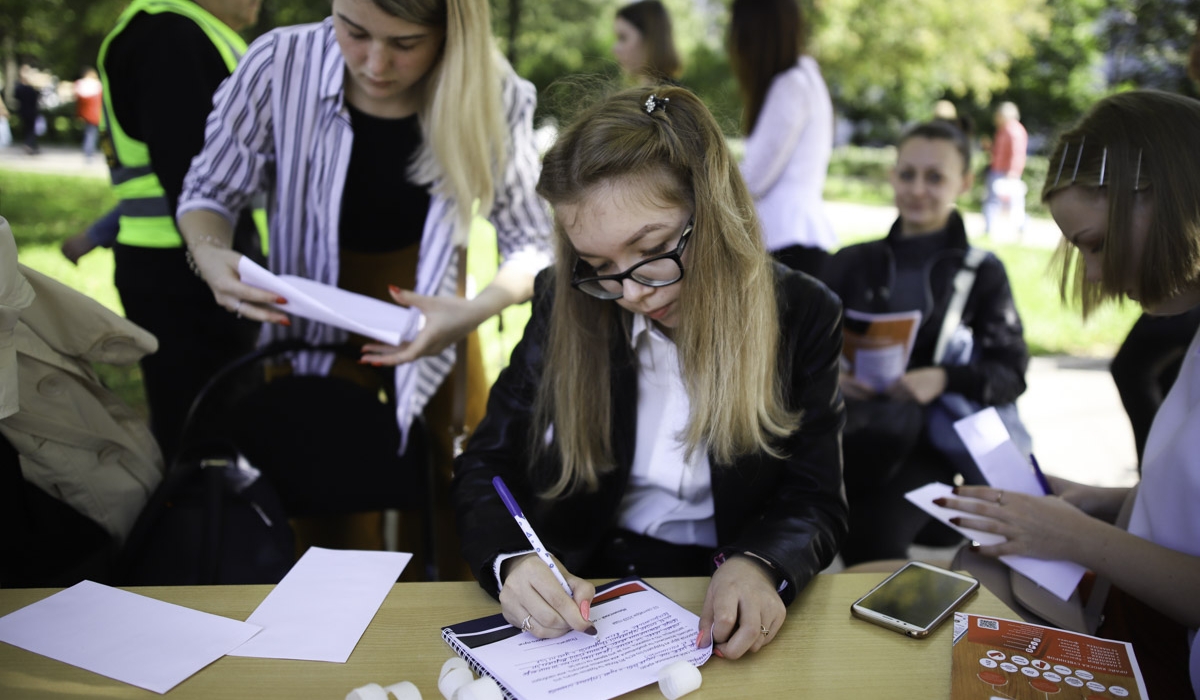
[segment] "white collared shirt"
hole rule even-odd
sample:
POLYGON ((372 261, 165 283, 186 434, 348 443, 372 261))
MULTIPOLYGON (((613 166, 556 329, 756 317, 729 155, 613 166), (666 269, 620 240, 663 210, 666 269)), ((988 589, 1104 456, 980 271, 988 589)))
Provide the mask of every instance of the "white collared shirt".
POLYGON ((676 544, 716 547, 717 542, 709 461, 705 448, 697 449, 689 461, 684 458, 685 446, 680 440, 689 418, 690 401, 681 376, 676 345, 643 315, 634 315, 631 340, 638 357, 637 435, 631 475, 620 505, 618 522, 621 528, 676 544))

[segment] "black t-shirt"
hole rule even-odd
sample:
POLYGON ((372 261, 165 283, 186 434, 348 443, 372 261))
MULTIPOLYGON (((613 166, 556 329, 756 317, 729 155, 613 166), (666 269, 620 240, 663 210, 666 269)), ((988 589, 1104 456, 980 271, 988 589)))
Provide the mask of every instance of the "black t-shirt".
POLYGON ((948 247, 948 236, 944 230, 933 233, 910 237, 899 237, 891 243, 895 264, 895 280, 891 291, 890 308, 895 312, 918 310, 927 314, 932 305, 927 297, 927 267, 937 254, 948 247))
POLYGON ((346 103, 354 132, 354 139, 342 198, 339 231, 339 244, 344 249, 363 253, 395 251, 420 242, 430 202, 429 188, 410 182, 407 171, 423 140, 417 115, 396 119, 371 116, 346 103))

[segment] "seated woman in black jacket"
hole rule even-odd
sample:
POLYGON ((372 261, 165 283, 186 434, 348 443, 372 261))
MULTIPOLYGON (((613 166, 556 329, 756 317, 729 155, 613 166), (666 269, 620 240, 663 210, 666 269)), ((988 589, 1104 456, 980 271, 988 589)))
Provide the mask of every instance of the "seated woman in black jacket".
POLYGON ((974 350, 970 362, 958 365, 935 365, 934 352, 953 291, 953 283, 969 248, 963 221, 953 204, 971 186, 970 145, 963 131, 948 121, 934 121, 911 128, 898 143, 897 164, 890 175, 900 216, 884 239, 846 247, 831 258, 821 277, 841 298, 846 310, 875 314, 920 310, 921 319, 906 372, 880 392, 845 372, 840 376, 847 403, 847 426, 843 442, 846 487, 850 508, 850 532, 840 554, 847 565, 874 559, 903 558, 917 533, 930 519, 904 499, 903 493, 931 481, 952 479, 955 470, 947 458, 931 445, 926 427, 927 408, 944 393, 955 393, 984 406, 1012 403, 1024 390, 1028 352, 1003 263, 990 254, 983 258, 962 312, 962 324, 970 329, 974 350))
POLYGON ((712 575, 696 645, 707 646, 710 627, 719 654, 732 659, 770 643, 784 621, 786 603, 833 559, 846 528, 839 436, 844 414, 838 379, 841 330, 838 300, 818 281, 773 264, 764 251, 754 206, 714 118, 695 96, 678 86, 624 91, 592 107, 562 134, 545 158, 538 190, 555 208, 557 264, 537 278, 532 317, 509 365, 491 390, 486 416, 456 464, 454 499, 464 553, 483 588, 500 599, 506 620, 543 638, 585 629, 593 587, 581 577, 712 575), (502 476, 532 525, 559 563, 574 594, 569 597, 535 555, 492 487, 496 475, 502 476))

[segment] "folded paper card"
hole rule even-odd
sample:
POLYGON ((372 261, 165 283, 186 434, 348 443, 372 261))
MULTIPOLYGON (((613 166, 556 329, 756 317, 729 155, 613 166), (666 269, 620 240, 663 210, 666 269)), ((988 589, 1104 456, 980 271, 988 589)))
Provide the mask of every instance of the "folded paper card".
POLYGON ((275 275, 243 256, 239 262, 238 270, 242 283, 270 291, 286 299, 287 303, 274 307, 281 311, 321 322, 393 345, 412 340, 424 325, 424 316, 420 311, 401 306, 294 275, 275 275))
POLYGON ((84 581, 0 618, 0 641, 157 693, 164 693, 259 632, 259 626, 201 612, 89 581, 84 581))
POLYGON ((883 314, 873 314, 846 309, 844 313, 842 362, 846 369, 859 381, 879 391, 885 390, 905 373, 922 315, 920 311, 914 311, 883 314))
POLYGON ((334 550, 310 547, 302 557, 248 618, 247 622, 264 627, 261 634, 228 654, 232 656, 293 659, 345 663, 412 555, 408 553, 377 551, 334 550))

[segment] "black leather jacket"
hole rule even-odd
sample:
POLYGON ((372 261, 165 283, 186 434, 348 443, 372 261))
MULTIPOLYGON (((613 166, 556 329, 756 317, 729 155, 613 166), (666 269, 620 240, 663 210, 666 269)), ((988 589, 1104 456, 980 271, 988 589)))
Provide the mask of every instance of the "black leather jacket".
MULTIPOLYGON (((1021 321, 1015 307, 1003 262, 989 253, 980 266, 962 314, 962 322, 972 329, 978 359, 966 365, 945 367, 947 375, 947 392, 957 393, 986 405, 1012 403, 1026 388, 1024 377, 1029 358, 1021 321)), ((841 299, 846 309, 870 313, 887 313, 895 310, 889 305, 896 272, 891 243, 900 237, 900 223, 898 219, 884 239, 849 246, 838 251, 824 266, 822 278, 841 299)), ((948 246, 926 264, 926 304, 908 367, 914 369, 931 366, 938 337, 952 293, 953 280, 968 249, 966 233, 960 216, 954 211, 947 224, 948 246)))
MULTIPOLYGON (((840 434, 844 421, 844 405, 838 386, 838 359, 842 345, 841 307, 834 295, 814 278, 776 266, 777 288, 782 332, 780 362, 785 364, 786 398, 791 408, 804 410, 800 428, 780 446, 789 457, 781 460, 762 454, 746 455, 729 464, 710 464, 719 553, 753 552, 772 563, 788 584, 781 593, 785 604, 833 559, 847 530, 848 511, 842 483, 840 434)), ((553 294, 553 272, 545 271, 536 278, 533 315, 509 363, 491 390, 486 417, 475 431, 464 453, 456 460, 453 498, 464 553, 482 587, 495 597, 498 593, 492 562, 501 553, 526 551, 530 546, 493 490, 492 477, 501 475, 549 550, 571 571, 582 570, 616 526, 619 506, 630 474, 636 440, 637 362, 621 328, 613 328, 612 441, 617 467, 602 477, 598 492, 577 494, 551 501, 535 497, 558 471, 557 454, 553 445, 536 464, 531 464, 528 436, 553 294)))

